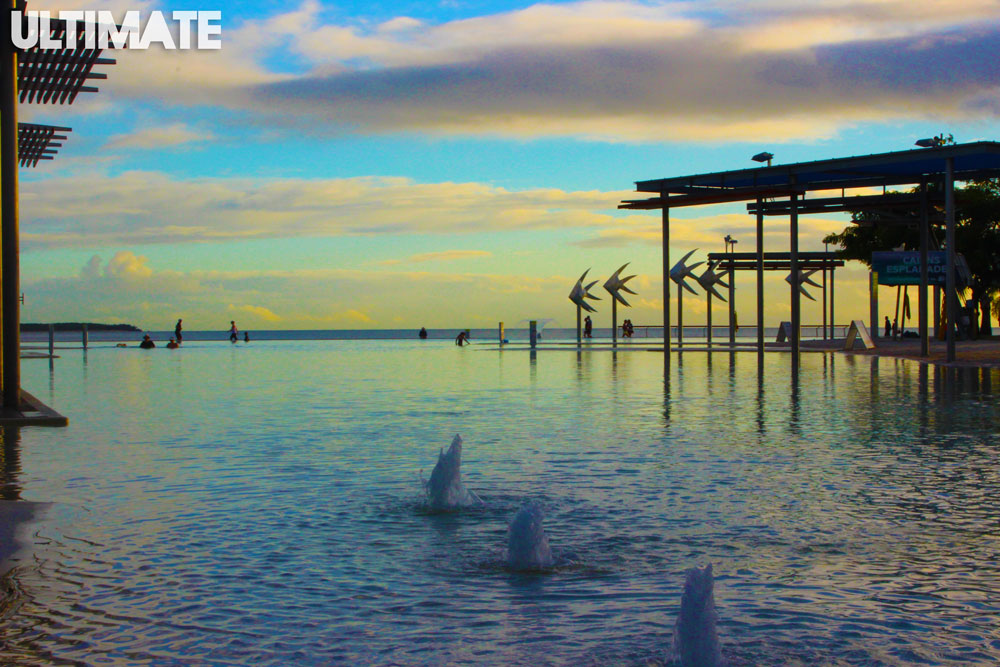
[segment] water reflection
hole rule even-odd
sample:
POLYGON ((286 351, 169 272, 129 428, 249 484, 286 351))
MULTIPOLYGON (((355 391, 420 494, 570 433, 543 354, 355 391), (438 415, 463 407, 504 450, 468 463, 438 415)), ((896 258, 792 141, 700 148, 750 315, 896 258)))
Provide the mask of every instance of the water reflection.
POLYGON ((2 440, 2 456, 0 456, 0 500, 20 500, 21 492, 20 478, 21 470, 21 455, 20 450, 21 440, 20 427, 0 427, 0 440, 2 440))
MULTIPOLYGON (((993 372, 953 372, 950 394, 944 369, 851 356, 804 354, 801 375, 790 384, 785 354, 770 354, 753 387, 751 356, 689 352, 672 373, 670 357, 635 351, 547 351, 545 374, 514 352, 496 357, 444 348, 375 344, 273 346, 262 343, 230 367, 228 348, 186 348, 183 377, 174 357, 93 351, 87 380, 77 364, 61 365, 56 404, 75 415, 71 441, 88 443, 86 458, 57 431, 25 430, 23 451, 4 438, 3 491, 59 501, 81 511, 53 518, 45 530, 59 545, 41 571, 24 574, 33 597, 0 636, 0 663, 19 664, 93 660, 201 664, 658 664, 680 592, 663 582, 695 564, 716 564, 724 650, 732 665, 881 664, 995 664, 1000 570, 995 561, 995 498, 1000 486, 993 372), (472 514, 429 515, 413 509, 427 444, 459 431, 469 439, 468 484, 485 498, 487 507, 472 514), (578 556, 581 567, 534 575, 510 574, 497 566, 512 510, 526 497, 538 497, 552 513, 552 541, 578 556)), ((44 384, 44 366, 37 365, 25 383, 44 384)))

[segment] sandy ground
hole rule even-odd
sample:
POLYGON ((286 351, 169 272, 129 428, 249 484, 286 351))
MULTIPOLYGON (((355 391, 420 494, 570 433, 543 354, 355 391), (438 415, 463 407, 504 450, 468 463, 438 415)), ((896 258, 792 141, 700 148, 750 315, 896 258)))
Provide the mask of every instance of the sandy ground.
POLYGON ((938 365, 956 367, 1000 368, 1000 338, 993 338, 969 341, 956 341, 956 362, 946 362, 946 342, 932 340, 928 357, 920 356, 920 339, 909 339, 896 341, 880 338, 876 341, 876 349, 872 350, 855 349, 852 353, 861 355, 905 358, 938 365))

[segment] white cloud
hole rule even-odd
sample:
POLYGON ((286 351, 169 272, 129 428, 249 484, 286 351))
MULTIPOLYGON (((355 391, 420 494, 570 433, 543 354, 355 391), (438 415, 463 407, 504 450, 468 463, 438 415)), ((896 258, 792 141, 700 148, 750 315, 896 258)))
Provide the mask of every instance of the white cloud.
POLYGON ((145 128, 126 134, 112 136, 104 148, 113 149, 130 148, 149 149, 171 147, 189 143, 210 141, 215 138, 210 131, 199 131, 183 123, 176 123, 165 126, 145 128))
POLYGON ((817 2, 722 0, 695 3, 586 0, 561 4, 541 3, 517 10, 430 25, 402 15, 379 24, 324 21, 318 3, 309 1, 284 14, 224 27, 224 48, 217 52, 124 52, 105 87, 116 95, 176 104, 207 104, 231 108, 270 128, 290 127, 313 132, 413 132, 521 136, 573 135, 612 141, 739 140, 776 141, 828 137, 846 124, 886 120, 995 118, 1000 107, 1000 74, 989 64, 1000 45, 1000 3, 994 0, 829 0, 817 2), (275 51, 300 57, 299 72, 272 71, 266 63, 275 51))
MULTIPOLYGON (((156 172, 129 172, 114 176, 90 173, 23 183, 21 198, 21 236, 26 247, 105 247, 125 244, 202 242, 241 239, 314 236, 361 236, 410 233, 462 233, 593 227, 611 223, 611 212, 626 192, 570 192, 554 189, 514 191, 478 183, 420 183, 401 178, 296 179, 236 179, 214 178, 177 180, 156 172)), ((416 259, 429 262, 434 256, 416 259)))

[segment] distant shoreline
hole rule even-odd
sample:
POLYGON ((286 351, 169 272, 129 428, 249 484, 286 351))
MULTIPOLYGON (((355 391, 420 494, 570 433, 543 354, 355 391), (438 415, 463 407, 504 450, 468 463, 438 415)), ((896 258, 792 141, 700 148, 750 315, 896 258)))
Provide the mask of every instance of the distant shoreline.
POLYGON ((54 327, 54 331, 82 331, 85 324, 89 331, 114 331, 141 332, 142 330, 130 324, 113 324, 91 323, 69 322, 61 322, 57 323, 21 323, 20 327, 22 332, 47 332, 50 326, 54 327))

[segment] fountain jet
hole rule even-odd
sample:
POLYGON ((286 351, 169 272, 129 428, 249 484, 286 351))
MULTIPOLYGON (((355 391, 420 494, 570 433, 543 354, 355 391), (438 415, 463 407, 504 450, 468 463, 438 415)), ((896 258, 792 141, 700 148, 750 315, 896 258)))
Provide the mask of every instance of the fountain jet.
POLYGON ((550 567, 555 563, 542 525, 543 513, 541 508, 537 503, 527 502, 516 514, 509 527, 507 557, 507 563, 509 567, 517 569, 541 569, 550 567))
POLYGON ((710 564, 701 569, 693 568, 687 571, 680 611, 675 626, 673 644, 673 660, 682 667, 724 667, 726 663, 722 658, 716 629, 717 615, 714 602, 712 566, 710 564))
POLYGON ((460 435, 456 434, 447 452, 439 451, 439 459, 432 472, 429 480, 425 484, 428 505, 434 509, 453 509, 481 503, 480 499, 473 493, 467 490, 461 482, 461 464, 462 440, 460 435))

